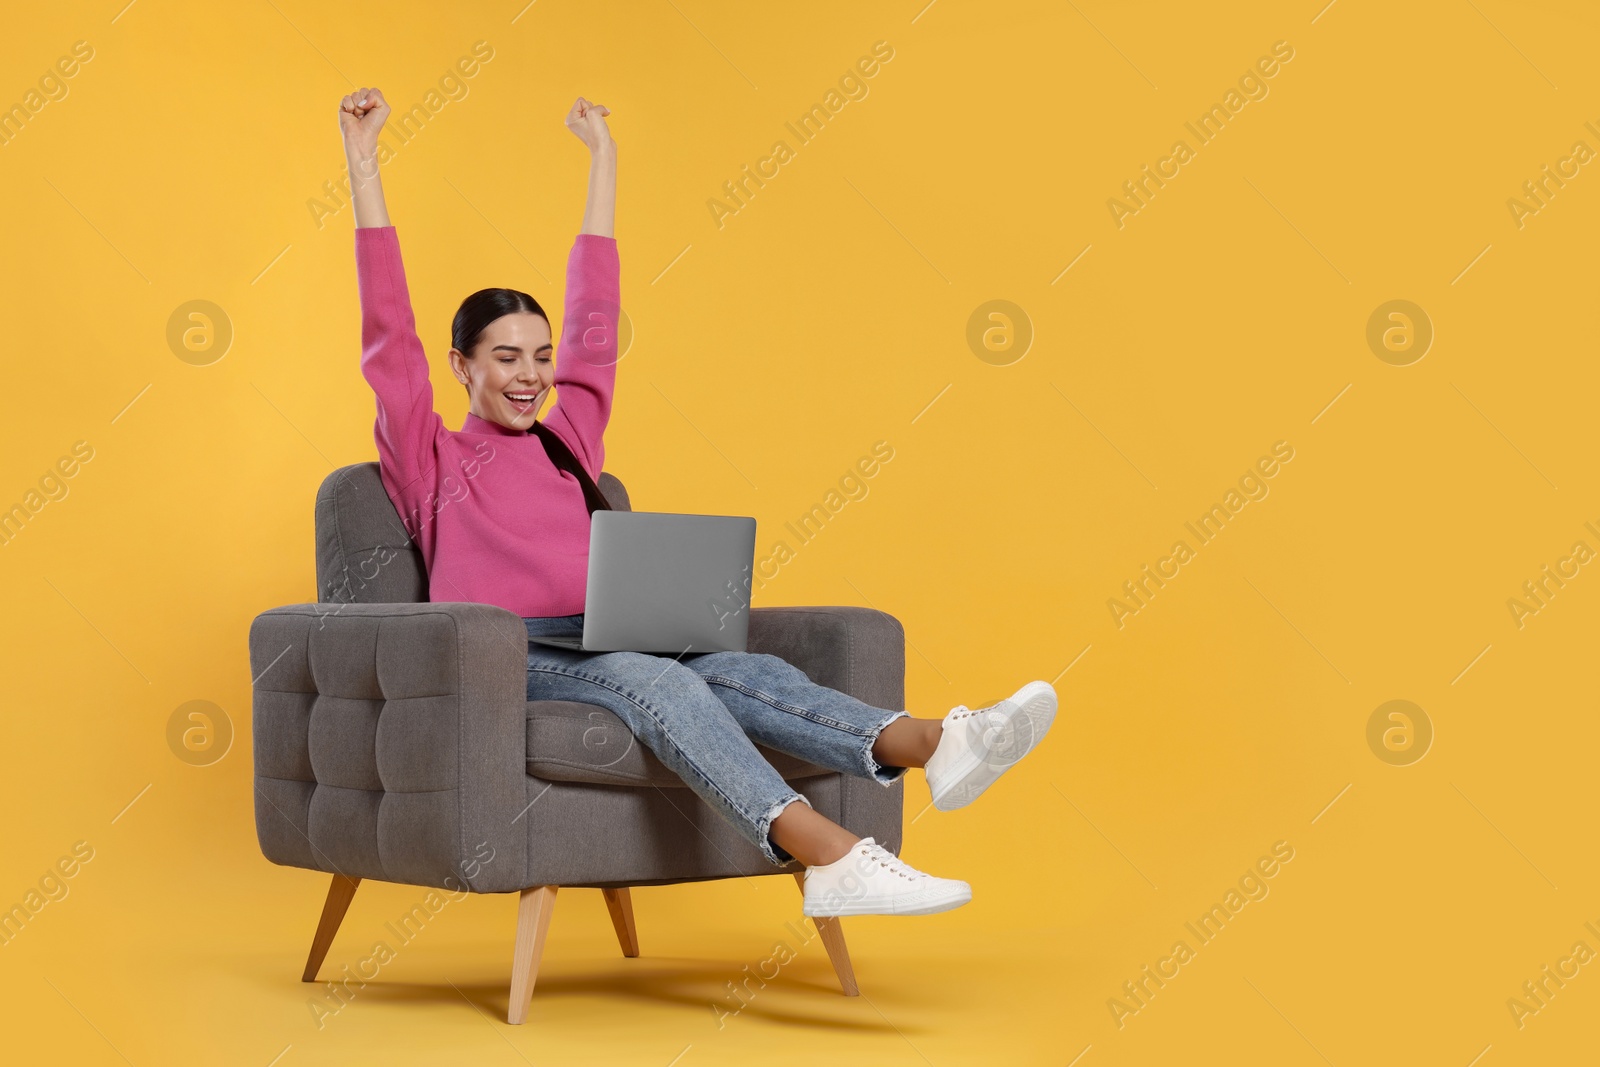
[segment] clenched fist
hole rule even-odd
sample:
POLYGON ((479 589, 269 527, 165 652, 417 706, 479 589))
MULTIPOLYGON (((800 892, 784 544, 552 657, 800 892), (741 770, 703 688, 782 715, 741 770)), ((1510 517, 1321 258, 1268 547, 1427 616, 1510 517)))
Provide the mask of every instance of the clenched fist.
POLYGON ((391 111, 380 90, 373 88, 364 88, 341 98, 339 112, 339 122, 347 153, 358 158, 368 158, 376 153, 379 131, 391 111))
POLYGON ((580 95, 564 120, 566 125, 593 153, 608 144, 613 142, 604 116, 611 114, 603 104, 591 103, 580 95))

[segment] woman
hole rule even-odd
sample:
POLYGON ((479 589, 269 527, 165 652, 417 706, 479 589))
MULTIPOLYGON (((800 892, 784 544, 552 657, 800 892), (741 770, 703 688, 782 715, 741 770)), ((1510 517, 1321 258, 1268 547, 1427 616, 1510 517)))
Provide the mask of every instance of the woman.
MULTIPOLYGON (((363 89, 341 100, 340 121, 352 183, 363 334, 362 371, 377 396, 376 436, 383 484, 427 564, 431 600, 492 603, 518 613, 530 634, 582 631, 590 516, 579 480, 556 466, 532 427, 553 385, 560 397, 541 426, 566 444, 592 480, 600 476, 614 383, 620 270, 614 233, 616 147, 605 120, 608 109, 579 97, 564 121, 592 153, 587 208, 568 260, 560 367, 554 367, 551 325, 537 301, 516 289, 485 289, 468 296, 454 318, 450 366, 470 398, 462 429, 448 432, 435 412, 425 353, 416 331, 396 233, 388 218, 378 170, 378 133, 390 110, 378 89, 363 89)), ((1005 701, 978 710, 959 705, 942 718, 914 718, 905 710, 875 708, 810 680, 802 671, 773 655, 720 651, 671 659, 637 652, 578 652, 529 642, 527 698, 592 703, 612 710, 656 756, 778 866, 796 859, 805 866, 805 915, 932 914, 970 901, 969 884, 920 873, 869 838, 860 838, 818 813, 760 755, 753 741, 838 771, 892 784, 910 767, 923 767, 936 809, 949 810, 968 804, 1040 741, 1055 716, 1056 697, 1049 683, 1031 681, 1005 701)))

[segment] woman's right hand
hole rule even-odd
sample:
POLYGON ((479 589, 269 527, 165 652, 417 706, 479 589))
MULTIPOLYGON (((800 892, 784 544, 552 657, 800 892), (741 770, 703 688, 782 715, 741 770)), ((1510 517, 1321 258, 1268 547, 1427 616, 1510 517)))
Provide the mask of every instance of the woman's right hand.
POLYGON ((599 151, 603 146, 614 143, 604 117, 611 113, 604 104, 593 103, 580 96, 576 100, 565 119, 565 126, 593 152, 599 151))
POLYGON ((391 109, 379 89, 365 88, 341 98, 339 118, 351 183, 351 194, 357 228, 386 227, 390 225, 381 185, 377 148, 379 132, 391 109))
POLYGON ((363 159, 376 155, 379 131, 391 111, 381 92, 375 88, 364 88, 342 97, 339 110, 339 122, 347 153, 363 159))

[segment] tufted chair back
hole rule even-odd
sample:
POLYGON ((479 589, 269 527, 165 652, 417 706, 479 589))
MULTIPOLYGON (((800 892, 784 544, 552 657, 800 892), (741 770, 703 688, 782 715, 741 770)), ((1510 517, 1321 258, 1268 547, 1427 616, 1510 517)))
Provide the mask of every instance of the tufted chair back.
MULTIPOLYGON (((428 582, 422 555, 407 533, 381 482, 378 462, 368 462, 341 467, 323 481, 315 502, 316 565, 318 601, 338 603, 407 603, 428 601, 428 582)), ((602 472, 597 484, 615 510, 631 510, 625 486, 611 474, 602 472)))

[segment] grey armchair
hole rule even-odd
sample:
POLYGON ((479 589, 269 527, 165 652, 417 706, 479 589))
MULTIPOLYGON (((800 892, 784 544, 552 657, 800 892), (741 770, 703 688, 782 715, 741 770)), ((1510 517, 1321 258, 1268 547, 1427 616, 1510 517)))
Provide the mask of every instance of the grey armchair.
MULTIPOLYGON (((320 485, 315 511, 318 602, 282 606, 257 615, 250 628, 256 826, 260 848, 270 862, 329 873, 332 880, 302 977, 313 982, 362 878, 470 892, 520 894, 507 1021, 525 1021, 558 886, 602 889, 625 957, 639 955, 629 887, 802 871, 796 863, 777 869, 634 738, 618 717, 596 705, 526 699, 526 630, 514 612, 480 603, 428 602, 425 568, 371 462, 337 469, 320 485)), ((882 708, 904 707, 904 633, 892 615, 857 607, 753 608, 748 648, 780 656, 822 683, 882 708)), ((763 754, 819 812, 898 853, 901 842, 903 792, 763 748, 763 754)), ((815 921, 846 996, 858 992, 838 920, 815 921)), ((622 482, 605 472, 598 482, 614 508, 629 508, 622 482)))

